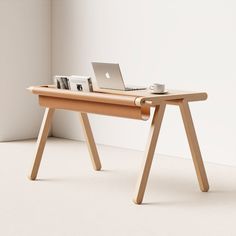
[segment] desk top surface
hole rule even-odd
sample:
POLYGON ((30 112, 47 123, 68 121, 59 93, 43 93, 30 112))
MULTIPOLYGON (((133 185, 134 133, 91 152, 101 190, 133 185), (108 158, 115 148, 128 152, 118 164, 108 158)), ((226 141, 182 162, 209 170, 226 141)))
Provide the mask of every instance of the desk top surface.
POLYGON ((42 96, 53 97, 58 97, 68 99, 89 101, 119 104, 127 105, 140 106, 145 104, 147 105, 154 106, 159 104, 162 102, 176 100, 181 99, 185 99, 188 101, 198 101, 207 99, 207 93, 203 92, 192 92, 186 91, 170 90, 165 94, 152 94, 150 90, 144 90, 124 91, 104 89, 100 89, 96 88, 94 92, 81 92, 66 90, 58 89, 54 87, 56 86, 50 85, 44 85, 42 86, 35 86, 28 88, 32 93, 42 96))

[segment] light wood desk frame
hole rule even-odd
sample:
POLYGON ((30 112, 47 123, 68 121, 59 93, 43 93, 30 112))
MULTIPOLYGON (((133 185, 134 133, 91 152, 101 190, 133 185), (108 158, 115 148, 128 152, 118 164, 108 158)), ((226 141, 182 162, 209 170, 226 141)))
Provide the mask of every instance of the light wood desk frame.
POLYGON ((40 105, 46 107, 44 116, 38 137, 35 158, 32 170, 30 176, 30 180, 35 180, 37 176, 45 145, 55 109, 64 109, 68 110, 79 111, 79 116, 84 132, 91 159, 94 170, 101 170, 101 164, 96 146, 87 114, 87 112, 132 118, 137 119, 147 120, 150 113, 150 107, 154 107, 155 109, 150 129, 149 137, 147 143, 141 168, 140 175, 138 179, 133 201, 137 204, 142 203, 152 163, 153 158, 160 130, 166 106, 171 105, 179 106, 188 140, 199 184, 201 191, 206 192, 209 190, 209 186, 194 126, 189 106, 189 101, 194 101, 205 100, 207 97, 206 93, 172 92, 166 96, 147 96, 147 94, 137 94, 131 92, 127 97, 125 92, 120 92, 115 96, 108 94, 87 94, 79 96, 71 91, 66 91, 62 94, 54 89, 38 87, 31 87, 30 90, 35 94, 39 95, 39 101, 40 105), (97 107, 102 108, 97 110, 97 107))

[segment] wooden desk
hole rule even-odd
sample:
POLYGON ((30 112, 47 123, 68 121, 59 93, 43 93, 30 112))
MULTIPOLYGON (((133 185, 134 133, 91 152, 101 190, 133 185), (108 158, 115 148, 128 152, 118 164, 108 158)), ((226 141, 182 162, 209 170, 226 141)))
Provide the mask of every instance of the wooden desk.
POLYGON ((55 109, 62 109, 75 111, 79 112, 80 119, 84 132, 94 170, 101 170, 101 164, 88 118, 86 113, 91 113, 135 119, 144 120, 148 120, 150 116, 150 110, 153 106, 155 111, 153 116, 143 162, 141 168, 133 201, 137 204, 141 204, 143 199, 147 182, 162 121, 166 105, 174 105, 179 106, 182 116, 189 144, 196 172, 201 191, 208 192, 209 188, 207 177, 202 159, 200 150, 189 106, 189 102, 203 100, 207 100, 207 94, 198 92, 189 92, 170 90, 167 94, 161 95, 156 95, 152 94, 148 91, 118 91, 101 89, 91 93, 79 92, 75 92, 67 90, 60 90, 50 86, 37 86, 28 88, 32 93, 39 96, 39 104, 46 108, 38 138, 34 164, 30 177, 31 180, 35 180, 38 172, 43 152, 55 109))

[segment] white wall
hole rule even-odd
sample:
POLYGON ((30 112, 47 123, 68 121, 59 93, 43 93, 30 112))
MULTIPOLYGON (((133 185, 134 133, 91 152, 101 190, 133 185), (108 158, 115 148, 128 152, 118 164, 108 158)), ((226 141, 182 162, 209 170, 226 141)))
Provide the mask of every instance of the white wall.
POLYGON ((36 137, 37 135, 42 118, 42 109, 38 107, 36 96, 31 95, 26 89, 28 86, 49 83, 51 76, 51 4, 50 0, 0 0, 0 105, 1 109, 0 116, 0 141, 3 141, 36 137))
MULTIPOLYGON (((195 103, 191 105, 193 115, 204 159, 212 162, 236 165, 236 147, 235 142, 236 126, 235 122, 236 118, 235 105, 236 95, 235 91, 236 87, 236 2, 232 0, 206 0, 194 1, 180 0, 164 1, 150 0, 146 1, 124 0, 53 0, 53 57, 52 74, 70 74, 93 75, 90 61, 119 62, 126 82, 130 84, 148 85, 154 82, 164 82, 170 88, 207 91, 209 95, 208 101, 195 103)), ((91 115, 96 141, 103 144, 133 148, 142 150, 145 144, 149 122, 135 121, 116 118, 91 115)), ((157 152, 177 156, 186 157, 190 155, 180 116, 177 108, 170 107, 167 111, 157 152)), ((61 111, 57 113, 53 129, 53 135, 75 139, 82 139, 78 118, 76 114, 61 111)))

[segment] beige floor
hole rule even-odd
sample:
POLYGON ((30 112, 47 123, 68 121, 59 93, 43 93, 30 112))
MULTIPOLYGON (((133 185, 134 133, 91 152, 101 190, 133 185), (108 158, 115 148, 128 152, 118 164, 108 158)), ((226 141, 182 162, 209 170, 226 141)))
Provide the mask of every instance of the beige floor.
POLYGON ((132 150, 127 150, 104 146, 99 146, 99 151, 104 170, 97 172, 93 171, 85 144, 80 142, 50 138, 47 144, 44 157, 39 174, 39 180, 34 182, 27 179, 33 158, 34 146, 34 141, 27 141, 4 143, 0 143, 0 236, 7 236, 120 236, 145 236, 185 235, 198 236, 207 235, 215 236, 220 235, 225 236, 236 235, 236 168, 210 164, 206 165, 211 188, 210 193, 200 193, 191 160, 160 156, 154 161, 143 205, 135 205, 131 201, 143 153, 132 150))

